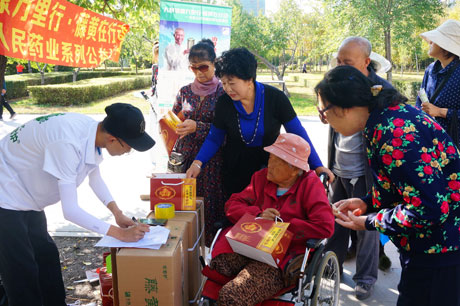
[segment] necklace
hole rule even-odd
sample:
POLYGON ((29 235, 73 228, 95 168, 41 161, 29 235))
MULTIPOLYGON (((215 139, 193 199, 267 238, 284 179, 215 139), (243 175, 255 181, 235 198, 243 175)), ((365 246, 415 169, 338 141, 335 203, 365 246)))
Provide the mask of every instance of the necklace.
POLYGON ((247 145, 251 144, 254 140, 255 140, 258 128, 261 111, 262 105, 260 105, 258 113, 258 115, 254 131, 252 138, 249 142, 246 141, 243 136, 240 123, 240 118, 239 113, 237 110, 237 115, 238 127, 241 139, 247 145))

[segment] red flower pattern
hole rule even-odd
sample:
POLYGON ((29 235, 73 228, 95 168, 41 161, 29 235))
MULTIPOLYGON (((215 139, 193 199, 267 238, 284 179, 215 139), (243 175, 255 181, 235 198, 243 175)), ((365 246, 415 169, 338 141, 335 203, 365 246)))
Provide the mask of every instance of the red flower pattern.
POLYGON ((456 152, 456 150, 454 146, 448 146, 446 152, 448 154, 455 154, 456 152))
POLYGON ((448 184, 449 188, 453 190, 459 190, 460 188, 460 182, 458 181, 449 181, 448 184))
POLYGON ((392 144, 394 147, 398 147, 402 145, 402 143, 403 143, 401 138, 395 138, 392 140, 392 144))
POLYGON ((443 214, 447 214, 449 211, 449 206, 447 202, 445 201, 443 201, 441 207, 441 211, 443 214))
POLYGON ((411 202, 412 205, 416 207, 420 206, 421 202, 421 199, 418 197, 414 197, 416 196, 412 197, 411 202))
POLYGON ((395 149, 392 153, 392 157, 397 160, 401 160, 404 156, 404 154, 401 150, 397 149, 395 149))
POLYGON ((384 156, 383 154, 382 160, 384 164, 389 165, 393 162, 393 159, 391 155, 387 154, 385 154, 384 156))
POLYGON ((430 163, 432 159, 431 155, 427 153, 423 153, 421 156, 421 159, 426 163, 430 163))
POLYGON ((431 166, 425 166, 423 169, 424 173, 428 175, 431 175, 433 172, 433 170, 431 166))
POLYGON ((393 133, 393 136, 399 138, 397 137, 401 137, 404 133, 404 131, 400 128, 396 128, 393 133))
POLYGON ((451 195, 451 199, 456 202, 460 201, 460 194, 458 193, 452 193, 451 195))
POLYGON ((414 141, 415 138, 414 137, 412 134, 406 134, 405 137, 406 140, 410 142, 414 141))
POLYGON ((404 124, 404 120, 400 118, 397 118, 393 120, 393 124, 397 127, 402 127, 404 124))

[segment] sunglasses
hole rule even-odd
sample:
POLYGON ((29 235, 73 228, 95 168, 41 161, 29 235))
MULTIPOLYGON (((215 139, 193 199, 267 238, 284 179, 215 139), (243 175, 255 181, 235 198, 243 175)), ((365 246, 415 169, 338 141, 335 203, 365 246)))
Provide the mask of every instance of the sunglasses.
POLYGON ((207 72, 208 71, 210 66, 208 65, 200 65, 199 67, 195 67, 191 65, 190 64, 189 69, 193 71, 193 72, 197 72, 198 70, 203 73, 207 72))
POLYGON ((333 104, 329 104, 328 106, 323 109, 320 109, 317 105, 317 108, 321 122, 326 124, 328 123, 327 120, 325 113, 327 111, 334 107, 334 105, 333 104))

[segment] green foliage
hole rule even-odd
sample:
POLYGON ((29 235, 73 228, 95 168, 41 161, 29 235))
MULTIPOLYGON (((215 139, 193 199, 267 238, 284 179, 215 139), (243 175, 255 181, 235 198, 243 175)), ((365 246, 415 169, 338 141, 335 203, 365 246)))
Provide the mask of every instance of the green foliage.
POLYGON ((411 101, 415 101, 416 98, 421 87, 422 82, 420 81, 405 81, 397 80, 393 79, 392 84, 398 91, 404 95, 411 101))
POLYGON ((37 104, 46 104, 66 106, 73 105, 78 105, 92 102, 96 100, 112 96, 125 91, 147 87, 151 81, 150 76, 129 76, 121 77, 114 77, 77 81, 79 82, 55 85, 35 86, 28 87, 32 98, 37 104))

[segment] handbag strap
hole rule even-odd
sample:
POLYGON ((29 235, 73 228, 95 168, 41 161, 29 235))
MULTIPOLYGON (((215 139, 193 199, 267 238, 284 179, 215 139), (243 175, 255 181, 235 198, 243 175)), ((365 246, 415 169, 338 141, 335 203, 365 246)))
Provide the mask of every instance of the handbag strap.
POLYGON ((429 99, 430 103, 434 103, 435 100, 438 96, 443 88, 446 84, 452 74, 460 64, 460 60, 458 60, 449 70, 441 82, 437 87, 431 98, 429 99))

